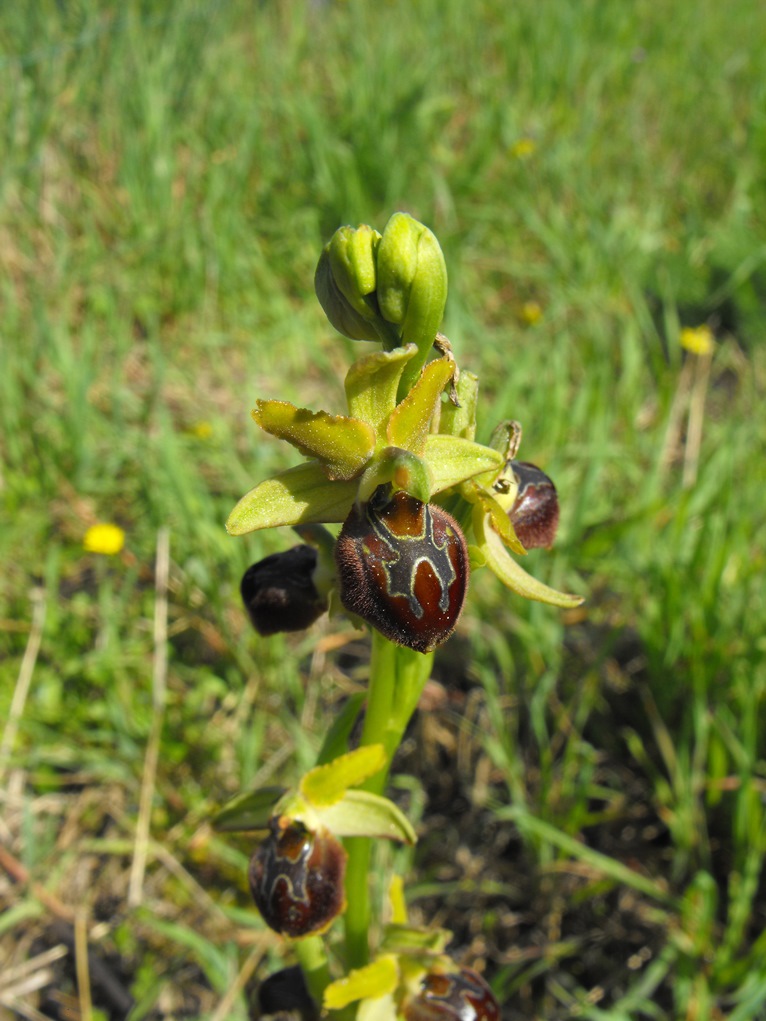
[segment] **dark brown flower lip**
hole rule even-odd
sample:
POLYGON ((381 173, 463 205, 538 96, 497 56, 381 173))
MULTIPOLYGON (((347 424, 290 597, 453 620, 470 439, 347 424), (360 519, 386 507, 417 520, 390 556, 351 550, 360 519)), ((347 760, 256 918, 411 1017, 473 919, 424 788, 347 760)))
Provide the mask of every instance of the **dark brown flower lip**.
POLYGON ((514 503, 509 513, 509 517, 519 540, 526 549, 541 548, 550 548, 555 540, 559 521, 559 504, 556 489, 550 477, 534 464, 513 460, 510 464, 518 484, 518 489, 514 503))
POLYGON ((341 601, 347 610, 369 623, 391 641, 423 653, 433 650, 452 634, 462 611, 470 571, 466 541, 456 521, 437 505, 424 503, 402 490, 392 492, 390 486, 380 486, 366 505, 353 508, 342 529, 336 544, 336 557, 341 601))

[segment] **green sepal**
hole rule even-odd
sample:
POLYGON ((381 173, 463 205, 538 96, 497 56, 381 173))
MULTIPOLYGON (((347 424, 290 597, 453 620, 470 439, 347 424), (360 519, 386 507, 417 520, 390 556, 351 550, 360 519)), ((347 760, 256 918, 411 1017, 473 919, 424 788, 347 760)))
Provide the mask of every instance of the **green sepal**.
POLYGON ((476 412, 478 400, 478 377, 473 373, 462 370, 456 382, 457 405, 451 401, 442 405, 439 432, 446 434, 474 441, 476 428, 476 412))
POLYGON ((251 415, 257 424, 267 432, 290 443, 306 456, 320 459, 330 480, 348 481, 359 474, 374 451, 375 445, 375 432, 369 424, 358 419, 345 416, 333 416, 324 411, 314 412, 281 400, 258 400, 251 415))
POLYGON ((454 371, 454 363, 445 357, 432 362, 423 369, 418 380, 407 395, 395 409, 391 415, 387 428, 387 440, 393 446, 407 449, 420 456, 424 453, 430 425, 440 401, 441 394, 454 371))
POLYGON ((343 522, 349 514, 355 498, 357 487, 355 482, 329 482, 325 471, 318 461, 310 461, 282 472, 262 482, 240 499, 227 520, 226 529, 230 535, 241 535, 259 529, 313 522, 343 522))
POLYGON ((473 544, 468 544, 469 563, 471 572, 486 567, 488 563, 487 556, 481 547, 473 544))
POLYGON ((361 968, 350 971, 348 975, 329 984, 325 989, 323 1003, 325 1010, 339 1010, 356 1001, 369 999, 375 1000, 394 993, 399 981, 399 967, 395 955, 386 954, 361 968))
POLYGON ((402 1015, 397 1011, 394 994, 388 993, 380 997, 364 999, 359 1005, 356 1014, 356 1021, 400 1021, 402 1015))
POLYGON ((397 806, 387 798, 367 791, 356 789, 348 789, 340 800, 330 805, 312 810, 318 820, 328 829, 336 835, 342 837, 362 836, 392 840, 411 845, 416 842, 416 834, 410 822, 397 806))
POLYGON ((313 807, 325 807, 340 801, 349 788, 356 787, 385 767, 387 762, 386 752, 382 743, 363 746, 339 756, 331 762, 314 767, 302 777, 299 787, 300 793, 313 807))
POLYGON ((376 432, 383 426, 396 406, 397 391, 404 367, 418 352, 414 344, 388 351, 378 352, 362 357, 352 364, 345 378, 345 388, 349 413, 353 417, 369 423, 376 432))
POLYGON ((440 434, 429 434, 426 439, 424 458, 429 467, 431 475, 432 495, 457 485, 478 475, 488 472, 496 473, 503 467, 503 458, 496 451, 467 439, 440 434))
POLYGON ((212 825, 217 831, 225 832, 263 830, 267 828, 275 806, 287 791, 284 787, 266 787, 239 795, 226 804, 212 819, 212 825))
POLYGON ((378 316, 377 302, 372 296, 376 286, 376 254, 381 235, 369 225, 363 224, 356 228, 345 226, 337 229, 329 243, 329 261, 334 280, 338 288, 354 310, 365 319, 371 319, 378 316))
POLYGON ((582 604, 584 597, 558 591, 537 580, 526 572, 517 561, 510 556, 500 536, 490 523, 490 516, 482 511, 481 507, 477 506, 474 511, 474 531, 478 544, 486 556, 487 565, 500 580, 510 589, 522 597, 562 608, 573 608, 582 604))

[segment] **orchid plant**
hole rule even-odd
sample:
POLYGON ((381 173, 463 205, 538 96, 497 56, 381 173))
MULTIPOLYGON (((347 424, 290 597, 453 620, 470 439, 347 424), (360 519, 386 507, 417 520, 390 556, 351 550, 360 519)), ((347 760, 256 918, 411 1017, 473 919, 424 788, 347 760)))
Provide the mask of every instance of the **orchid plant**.
POLYGON ((242 580, 242 597, 255 629, 262 635, 308 628, 322 613, 344 614, 373 632, 367 696, 350 700, 326 737, 317 765, 291 790, 269 788, 244 794, 218 814, 218 828, 261 831, 263 839, 252 858, 249 879, 254 901, 267 924, 293 943, 310 997, 320 1010, 362 1021, 499 1019, 499 1005, 479 974, 453 962, 445 951, 451 934, 408 926, 401 877, 391 877, 388 907, 370 903, 371 842, 382 839, 413 843, 416 835, 405 816, 384 794, 390 764, 431 672, 434 650, 452 635, 461 615, 471 571, 488 566, 516 595, 563 608, 579 605, 581 597, 554 590, 528 574, 519 561, 531 547, 552 545, 558 521, 558 499, 552 481, 536 466, 517 460, 522 428, 515 420, 500 423, 487 446, 475 441, 478 377, 458 367, 449 341, 440 331, 447 295, 447 274, 443 254, 433 232, 404 212, 392 215, 382 234, 367 225, 339 228, 321 253, 315 276, 316 294, 331 324, 347 338, 381 345, 352 362, 345 379, 346 412, 310 411, 281 400, 259 399, 252 414, 260 429, 291 444, 305 460, 256 485, 233 509, 226 526, 231 535, 291 525, 303 543, 251 566, 242 580), (343 918, 344 941, 328 939, 337 918, 343 918), (358 747, 349 748, 351 731, 362 717, 358 747))

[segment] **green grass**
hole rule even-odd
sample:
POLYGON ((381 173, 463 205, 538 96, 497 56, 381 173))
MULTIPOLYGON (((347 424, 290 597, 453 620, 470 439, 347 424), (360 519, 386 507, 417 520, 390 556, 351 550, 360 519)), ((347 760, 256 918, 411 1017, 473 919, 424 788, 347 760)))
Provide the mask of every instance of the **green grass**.
MULTIPOLYGON (((276 533, 229 540, 222 525, 233 502, 258 479, 291 462, 289 449, 261 436, 247 413, 259 395, 341 410, 343 371, 360 348, 332 333, 312 293, 318 250, 338 224, 365 221, 381 228, 393 210, 404 207, 436 231, 448 260, 450 295, 445 326, 462 364, 483 378, 482 439, 503 416, 523 421, 523 454, 555 477, 563 507, 557 549, 529 557, 538 576, 589 596, 584 611, 567 615, 511 597, 479 573, 454 649, 470 689, 463 718, 434 711, 466 753, 448 766, 501 833, 520 834, 511 876, 488 863, 488 880, 502 882, 474 936, 508 1016, 749 1020, 765 1008, 766 702, 763 476, 766 380, 766 61, 760 0, 649 2, 474 3, 179 3, 4 5, 0 25, 0 716, 18 728, 2 779, 1 844, 29 872, 29 882, 0 881, 2 975, 61 939, 51 926, 62 903, 89 912, 92 946, 120 975, 138 1004, 131 1017, 212 1016, 247 1017, 244 994, 223 1000, 256 947, 261 979, 280 952, 248 907, 244 876, 248 844, 212 835, 206 820, 241 786, 291 779, 310 764, 339 701, 364 681, 330 645, 340 621, 291 640, 258 641, 246 627, 236 588, 246 564, 292 540, 276 533), (170 535, 167 687, 142 906, 126 901, 147 743, 156 720, 154 550, 163 527, 170 535), (127 531, 126 552, 111 560, 84 553, 81 538, 94 520, 115 521, 127 531), (679 328, 709 322, 718 340, 707 382, 679 344, 679 328), (506 921, 516 882, 534 889, 522 905, 541 912, 535 923, 506 921), (631 965, 610 924, 639 933, 631 965), (689 438, 689 415, 703 411, 699 459, 689 438), (615 961, 594 952, 601 939, 613 940, 615 961), (22 705, 18 680, 31 668, 30 689, 22 705), (530 325, 524 308, 533 301, 543 314, 530 325)), ((461 866, 435 898, 439 870, 425 853, 415 857, 413 909, 440 904, 453 922, 466 902, 461 866)), ((57 1017, 49 989, 17 998, 57 1017)), ((452 652, 437 657, 437 676, 455 681, 452 652)), ((3 976, 0 1003, 15 1010, 3 976)))

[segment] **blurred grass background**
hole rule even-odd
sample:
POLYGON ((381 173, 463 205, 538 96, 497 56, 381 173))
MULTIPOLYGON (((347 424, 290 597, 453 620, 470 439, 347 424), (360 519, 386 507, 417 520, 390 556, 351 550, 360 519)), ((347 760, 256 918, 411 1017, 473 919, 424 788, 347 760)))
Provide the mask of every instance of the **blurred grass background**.
POLYGON ((289 781, 310 764, 337 704, 365 681, 347 626, 332 621, 299 638, 260 641, 247 629, 236 591, 246 565, 293 540, 276 532, 232 541, 222 527, 232 503, 265 474, 292 463, 290 449, 259 434, 248 413, 258 395, 341 410, 343 372, 360 348, 332 333, 313 295, 312 274, 321 246, 340 223, 384 224, 393 210, 406 209, 436 231, 451 275, 446 327, 461 364, 482 377, 481 439, 508 415, 524 423, 523 455, 553 475, 563 504, 557 549, 529 557, 537 576, 588 596, 584 612, 567 615, 513 598, 479 573, 459 634, 436 661, 447 694, 418 722, 420 750, 403 759, 421 779, 407 796, 424 811, 423 840, 413 862, 412 911, 455 927, 463 956, 484 965, 509 1018, 753 1019, 766 1010, 764 516, 766 249, 766 20, 760 0, 478 2, 127 2, 44 0, 0 9, 0 798, 0 1016, 246 1019, 251 986, 279 962, 279 948, 249 908, 244 882, 248 843, 214 836, 206 820, 223 800, 252 783, 289 781), (84 551, 83 535, 98 520, 124 528, 126 548, 113 558, 84 551), (715 337, 710 357, 683 351, 682 329, 703 327, 715 337), (170 545, 165 618, 154 558, 170 545), (433 766, 453 778, 443 820, 433 766), (148 748, 158 759, 141 804, 148 748))

